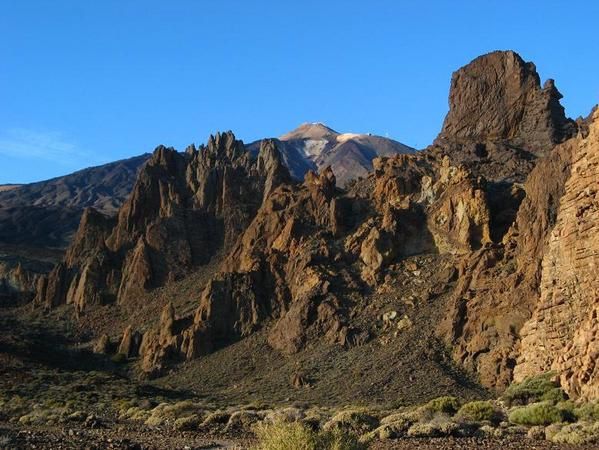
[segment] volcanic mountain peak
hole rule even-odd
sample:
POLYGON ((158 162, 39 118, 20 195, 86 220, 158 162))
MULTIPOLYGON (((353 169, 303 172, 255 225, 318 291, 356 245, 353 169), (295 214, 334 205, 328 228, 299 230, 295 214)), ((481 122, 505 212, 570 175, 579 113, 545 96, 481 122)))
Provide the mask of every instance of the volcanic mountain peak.
POLYGON ((332 140, 339 133, 324 124, 320 122, 311 122, 313 123, 305 122, 295 129, 279 137, 279 140, 286 141, 296 139, 332 140))
MULTIPOLYGON (((339 186, 345 186, 349 181, 366 176, 368 172, 372 170, 372 160, 377 157, 414 152, 414 149, 391 139, 370 134, 350 133, 340 133, 321 123, 304 123, 294 130, 281 136, 277 142, 284 161, 294 178, 302 180, 308 170, 317 171, 329 166, 332 168, 339 186)), ((258 142, 249 145, 254 154, 258 148, 258 142)))

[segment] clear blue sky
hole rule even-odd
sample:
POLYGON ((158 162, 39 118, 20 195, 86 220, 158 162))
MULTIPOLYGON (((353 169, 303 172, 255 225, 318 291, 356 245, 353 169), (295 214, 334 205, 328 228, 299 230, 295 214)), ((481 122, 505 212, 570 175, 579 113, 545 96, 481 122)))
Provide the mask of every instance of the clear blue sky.
POLYGON ((542 79, 554 78, 564 97, 563 103, 570 116, 586 115, 599 100, 599 1, 524 1, 310 1, 58 0, 0 0, 0 183, 27 182, 64 174, 84 167, 151 151, 160 143, 182 149, 191 142, 205 142, 210 132, 231 129, 246 142, 268 136, 277 136, 307 121, 321 121, 340 131, 377 133, 419 148, 432 142, 447 110, 447 96, 451 73, 478 55, 497 49, 513 49, 536 64, 542 79))

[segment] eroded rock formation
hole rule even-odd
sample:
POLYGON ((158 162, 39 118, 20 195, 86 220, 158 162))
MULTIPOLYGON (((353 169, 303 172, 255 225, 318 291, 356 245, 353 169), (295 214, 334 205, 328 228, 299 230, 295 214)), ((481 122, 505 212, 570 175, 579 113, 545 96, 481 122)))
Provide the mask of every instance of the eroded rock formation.
POLYGON ((231 132, 211 137, 207 147, 197 150, 191 147, 184 155, 160 145, 141 171, 132 193, 120 210, 114 221, 89 208, 83 217, 77 234, 63 262, 56 266, 48 276, 40 281, 36 299, 37 303, 49 307, 72 302, 80 313, 89 304, 125 302, 140 296, 148 289, 182 277, 193 267, 206 263, 218 250, 230 248, 255 215, 262 202, 264 194, 289 177, 269 142, 265 140, 257 158, 253 159, 231 132))
POLYGON ((450 108, 437 141, 424 151, 374 159, 372 173, 346 190, 339 189, 334 171, 308 172, 302 184, 291 180, 275 141, 264 141, 256 157, 229 133, 214 136, 205 148, 189 147, 184 154, 160 146, 142 171, 132 193, 113 221, 92 210, 87 211, 64 261, 39 283, 37 302, 48 307, 72 302, 81 313, 90 305, 144 299, 149 290, 183 278, 209 261, 218 252, 224 255, 216 273, 204 286, 195 312, 179 314, 173 304, 165 304, 158 325, 142 335, 130 327, 124 331, 118 352, 140 358, 143 371, 157 375, 171 364, 203 356, 263 329, 269 346, 290 356, 312 343, 327 342, 347 347, 359 345, 371 339, 371 328, 357 317, 359 299, 392 287, 389 268, 414 255, 427 255, 448 268, 441 286, 424 279, 419 297, 439 299, 436 312, 445 319, 435 323, 438 335, 451 345, 453 358, 487 386, 500 389, 516 379, 547 370, 557 370, 570 395, 598 398, 596 321, 599 290, 595 274, 599 256, 596 224, 599 217, 599 143, 599 115, 576 123, 567 119, 559 102, 561 96, 551 80, 542 87, 534 66, 512 52, 495 52, 478 58, 454 74, 449 99, 450 108))

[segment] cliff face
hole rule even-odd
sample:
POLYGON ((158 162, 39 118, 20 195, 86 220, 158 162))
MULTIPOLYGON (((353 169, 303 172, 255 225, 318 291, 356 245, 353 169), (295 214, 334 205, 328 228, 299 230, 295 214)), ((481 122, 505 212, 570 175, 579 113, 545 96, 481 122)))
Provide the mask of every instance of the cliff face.
POLYGON ((532 318, 522 327, 522 341, 514 374, 516 379, 543 371, 554 370, 561 375, 561 382, 570 394, 588 399, 599 397, 598 369, 595 363, 599 352, 597 337, 597 304, 599 297, 599 280, 597 276, 597 267, 599 263, 599 184, 599 114, 595 111, 586 138, 581 135, 565 144, 563 149, 556 149, 568 153, 570 157, 570 171, 563 188, 563 194, 555 203, 555 223, 548 237, 541 264, 540 297, 533 311, 532 318))
POLYGON ((566 118, 559 102, 560 95, 550 79, 542 89, 533 64, 525 62, 514 52, 495 52, 478 58, 453 75, 450 96, 450 109, 439 137, 430 151, 433 155, 444 151, 473 170, 491 180, 489 203, 492 216, 494 244, 464 257, 458 264, 458 280, 449 309, 439 331, 452 345, 454 358, 479 376, 484 385, 500 388, 505 387, 511 382, 520 352, 521 330, 530 318, 539 298, 543 259, 549 237, 555 224, 560 199, 564 194, 566 181, 569 177, 574 139, 567 140, 577 131, 577 124, 566 118))
POLYGON ((516 129, 526 131, 518 139, 536 150, 538 157, 522 188, 524 197, 506 234, 498 244, 475 253, 463 259, 459 267, 459 282, 453 296, 453 303, 439 331, 452 343, 454 357, 472 371, 478 373, 484 384, 499 388, 507 386, 513 379, 520 380, 527 376, 551 370, 557 370, 567 391, 573 396, 596 396, 592 383, 583 387, 591 378, 593 368, 588 355, 592 353, 592 332, 582 324, 592 316, 593 278, 585 264, 593 265, 593 181, 596 117, 572 138, 554 146, 549 143, 564 140, 575 127, 570 121, 555 118, 555 113, 561 111, 552 102, 544 101, 545 109, 537 112, 538 122, 523 119, 516 129), (546 150, 540 151, 536 143, 546 142, 546 150), (537 123, 537 129, 533 132, 527 123, 537 123), (582 212, 588 209, 590 222, 582 212), (574 292, 586 293, 577 297, 574 292))

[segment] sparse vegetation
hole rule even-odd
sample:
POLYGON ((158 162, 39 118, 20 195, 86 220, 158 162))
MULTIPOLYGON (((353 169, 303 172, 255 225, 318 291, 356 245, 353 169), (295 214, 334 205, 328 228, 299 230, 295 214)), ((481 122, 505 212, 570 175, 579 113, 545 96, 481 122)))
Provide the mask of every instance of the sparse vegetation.
POLYGON ((574 407, 574 413, 579 420, 592 421, 599 421, 599 403, 594 402, 588 403, 574 407))
POLYGON ((448 396, 444 396, 442 397, 436 398, 428 402, 424 407, 429 411, 435 413, 442 413, 450 415, 454 415, 458 411, 460 407, 460 402, 456 397, 448 396))
POLYGON ((465 404, 458 410, 457 417, 460 419, 473 422, 484 422, 486 421, 494 423, 498 423, 501 419, 502 413, 489 401, 473 401, 465 404))
POLYGON ((573 414, 569 410, 559 408, 559 407, 548 402, 539 402, 513 409, 509 415, 510 422, 521 425, 547 425, 555 423, 570 422, 574 420, 573 414))
POLYGON ((323 427, 326 430, 339 430, 352 433, 359 435, 369 432, 376 428, 379 424, 378 419, 364 410, 345 410, 347 411, 342 411, 333 416, 323 427))
POLYGON ((501 398, 508 406, 515 405, 524 405, 545 400, 554 399, 559 397, 557 390, 561 391, 563 396, 565 395, 558 384, 555 380, 556 373, 552 372, 548 372, 537 376, 529 377, 518 383, 514 383, 508 387, 501 398))
POLYGON ((566 425, 555 430, 556 432, 547 437, 554 443, 579 445, 588 444, 594 444, 599 443, 599 423, 577 423, 566 425))

